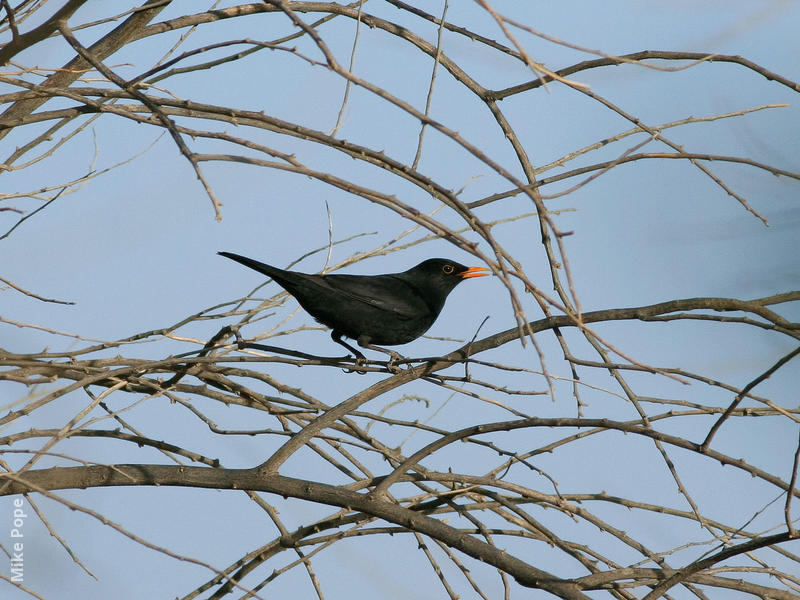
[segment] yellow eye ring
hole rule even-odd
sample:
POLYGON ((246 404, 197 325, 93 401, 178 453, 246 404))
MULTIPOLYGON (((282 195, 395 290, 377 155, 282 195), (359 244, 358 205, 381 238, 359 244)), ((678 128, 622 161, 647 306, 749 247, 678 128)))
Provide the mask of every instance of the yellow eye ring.
POLYGON ((446 274, 449 275, 453 273, 454 272, 454 268, 451 264, 447 264, 442 267, 442 271, 446 274))

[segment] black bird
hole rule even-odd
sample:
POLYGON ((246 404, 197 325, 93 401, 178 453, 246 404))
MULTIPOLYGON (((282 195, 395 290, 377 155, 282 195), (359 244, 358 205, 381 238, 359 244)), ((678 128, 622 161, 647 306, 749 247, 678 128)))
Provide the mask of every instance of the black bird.
POLYGON ((366 360, 362 353, 342 340, 342 336, 355 339, 360 346, 387 353, 395 359, 398 354, 374 345, 395 345, 407 343, 419 337, 429 329, 441 311, 450 292, 464 279, 487 275, 488 269, 481 267, 467 267, 453 261, 439 258, 427 260, 404 272, 378 275, 308 274, 281 269, 234 253, 218 252, 222 255, 270 277, 298 300, 301 306, 319 322, 332 329, 331 337, 336 342, 345 347, 355 355, 359 364, 366 360))

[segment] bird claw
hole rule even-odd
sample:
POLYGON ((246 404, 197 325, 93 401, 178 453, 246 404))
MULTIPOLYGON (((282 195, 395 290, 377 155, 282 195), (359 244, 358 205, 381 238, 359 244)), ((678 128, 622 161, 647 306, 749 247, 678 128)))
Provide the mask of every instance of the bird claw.
POLYGON ((402 372, 402 368, 396 364, 399 361, 404 359, 400 354, 393 352, 390 353, 390 358, 386 365, 387 370, 391 373, 396 374, 402 372))
MULTIPOLYGON (((386 364, 386 368, 390 373, 395 374, 401 373, 403 368, 396 364, 399 360, 404 360, 404 357, 397 353, 391 351, 390 358, 386 364)), ((355 368, 346 368, 342 370, 346 373, 357 373, 361 375, 366 374, 367 370, 359 368, 365 365, 369 362, 363 355, 358 355, 355 360, 355 368)))
POLYGON ((366 370, 357 368, 364 365, 368 362, 365 356, 358 354, 360 355, 356 356, 355 363, 356 367, 352 369, 346 368, 342 370, 346 373, 352 373, 354 372, 362 375, 366 374, 366 370))

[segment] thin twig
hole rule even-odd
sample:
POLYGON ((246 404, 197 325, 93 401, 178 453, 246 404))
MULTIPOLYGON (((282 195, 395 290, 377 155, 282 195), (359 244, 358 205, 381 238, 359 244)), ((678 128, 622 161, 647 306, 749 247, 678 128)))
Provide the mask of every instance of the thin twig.
POLYGON ((71 301, 66 301, 42 297, 32 292, 26 290, 17 285, 10 281, 4 278, 0 277, 0 281, 6 284, 16 290, 26 295, 34 298, 41 301, 46 302, 67 305, 73 305, 76 303, 71 301))

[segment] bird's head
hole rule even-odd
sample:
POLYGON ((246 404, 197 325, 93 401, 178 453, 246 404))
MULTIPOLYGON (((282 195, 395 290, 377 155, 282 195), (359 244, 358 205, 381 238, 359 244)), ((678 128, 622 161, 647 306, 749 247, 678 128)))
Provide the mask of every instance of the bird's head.
POLYGON ((419 288, 428 290, 435 295, 440 296, 442 301, 458 283, 468 278, 479 277, 488 275, 488 269, 481 267, 467 267, 455 261, 439 258, 435 258, 424 261, 401 275, 407 280, 419 288))

